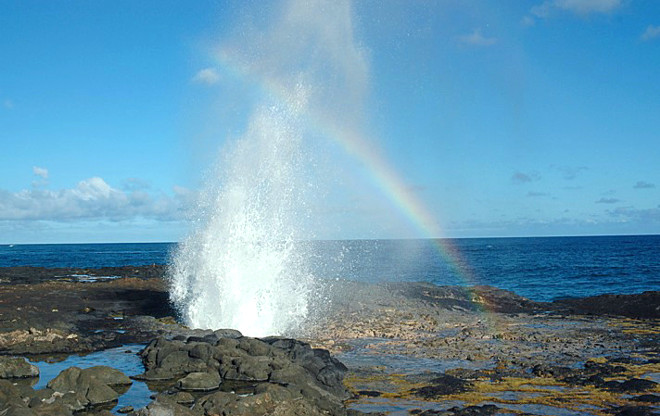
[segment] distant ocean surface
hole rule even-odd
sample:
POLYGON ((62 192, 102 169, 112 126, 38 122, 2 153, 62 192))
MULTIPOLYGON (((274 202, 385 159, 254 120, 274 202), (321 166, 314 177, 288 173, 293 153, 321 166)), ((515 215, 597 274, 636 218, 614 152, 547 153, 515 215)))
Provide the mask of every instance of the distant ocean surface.
MULTIPOLYGON (((550 301, 557 298, 590 296, 608 293, 637 293, 648 290, 660 290, 660 235, 639 236, 551 237, 448 239, 438 245, 436 240, 370 240, 320 241, 305 243, 306 256, 310 261, 310 270, 317 276, 327 278, 343 278, 367 282, 390 281, 426 281, 441 285, 464 285, 485 284, 513 291, 518 294, 537 301, 550 301), (457 263, 448 259, 438 247, 449 247, 461 261, 457 263)), ((0 267, 28 265, 34 266, 95 268, 109 266, 166 264, 176 243, 142 243, 138 244, 68 244, 0 245, 0 267)))

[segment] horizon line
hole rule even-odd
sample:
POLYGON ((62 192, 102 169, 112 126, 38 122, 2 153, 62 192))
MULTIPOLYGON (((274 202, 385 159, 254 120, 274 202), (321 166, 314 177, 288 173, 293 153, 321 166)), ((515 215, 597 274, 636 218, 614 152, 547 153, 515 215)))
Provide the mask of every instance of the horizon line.
MULTIPOLYGON (((483 236, 473 236, 451 237, 447 236, 439 237, 411 237, 389 238, 365 238, 325 239, 295 240, 299 242, 326 242, 349 241, 392 241, 435 240, 501 239, 526 238, 573 238, 596 237, 628 237, 651 236, 660 236, 660 233, 651 232, 653 233, 640 233, 632 234, 628 233, 616 234, 577 234, 555 235, 505 235, 483 236)), ((18 243, 0 242, 0 246, 35 245, 82 245, 91 244, 106 245, 119 244, 177 244, 182 241, 108 241, 104 242, 36 242, 18 243)))

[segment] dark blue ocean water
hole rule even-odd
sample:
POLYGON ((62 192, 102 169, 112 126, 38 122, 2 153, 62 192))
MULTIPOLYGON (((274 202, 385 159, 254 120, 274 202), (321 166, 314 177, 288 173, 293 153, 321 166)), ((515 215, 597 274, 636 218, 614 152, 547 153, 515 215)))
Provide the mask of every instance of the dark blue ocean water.
MULTIPOLYGON (((439 240, 371 240, 321 241, 305 243, 306 257, 314 274, 326 278, 344 278, 362 281, 426 281, 441 285, 463 285, 486 284, 510 290, 534 300, 547 301, 561 297, 596 295, 606 293, 637 293, 647 290, 660 290, 660 236, 648 236, 546 237, 453 239, 439 240), (453 256, 446 256, 447 246, 452 248, 453 256)), ((159 264, 165 264, 175 243, 145 243, 138 244, 0 245, 0 266, 29 265, 51 267, 92 267, 159 264)))

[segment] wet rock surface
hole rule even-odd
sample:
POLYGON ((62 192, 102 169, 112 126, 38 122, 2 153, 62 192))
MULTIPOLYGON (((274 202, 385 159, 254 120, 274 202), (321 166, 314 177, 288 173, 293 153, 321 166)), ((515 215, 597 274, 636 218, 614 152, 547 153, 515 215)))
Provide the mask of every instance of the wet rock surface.
MULTIPOLYGON (((316 303, 309 327, 300 340, 274 337, 260 339, 244 337, 236 330, 191 330, 178 325, 168 302, 162 266, 87 269, 0 268, 0 355, 7 357, 95 351, 130 343, 149 344, 140 354, 146 367, 141 377, 158 393, 146 408, 124 408, 122 414, 143 415, 267 414, 282 415, 348 415, 366 412, 397 414, 450 415, 530 414, 545 415, 592 414, 597 415, 658 413, 660 392, 660 332, 658 291, 634 295, 609 295, 544 303, 533 302, 510 292, 486 286, 465 288, 416 283, 367 284, 338 281, 320 283, 330 301, 316 303)), ((15 360, 16 369, 0 362, 0 373, 12 377, 0 381, 0 415, 106 415, 127 388, 111 381, 111 377, 71 367, 48 387, 36 390, 15 381, 34 371, 15 360)))
POLYGON ((84 282, 120 278, 160 279, 164 275, 165 269, 165 265, 151 265, 149 266, 130 266, 95 268, 51 268, 27 266, 5 267, 0 267, 0 284, 8 285, 23 284, 32 284, 56 281, 71 282, 84 282))
MULTIPOLYGON (((46 388, 35 390, 29 387, 12 383, 5 380, 0 380, 0 414, 7 415, 72 415, 78 412, 93 410, 96 406, 115 402, 121 393, 127 389, 121 387, 133 382, 118 370, 108 367, 99 366, 87 369, 72 367, 62 371, 59 375, 49 382, 46 388)), ((105 410, 97 408, 94 414, 100 415, 105 413, 105 410)))
MULTIPOLYGON (((175 323, 172 317, 174 313, 169 304, 164 281, 159 278, 142 278, 130 277, 87 283, 63 280, 59 277, 60 269, 39 269, 41 274, 34 279, 35 283, 0 284, 0 315, 2 322, 0 329, 0 354, 12 354, 16 355, 58 353, 85 352, 95 351, 125 344, 146 342, 175 323), (41 275, 50 270, 50 280, 41 275)), ((12 273, 0 268, 6 277, 12 273)))
MULTIPOLYGON (((352 407, 361 410, 404 409, 422 414, 469 414, 610 415, 618 408, 641 406, 656 412, 660 407, 637 398, 645 394, 657 395, 660 372, 660 322, 642 308, 641 318, 629 319, 615 307, 606 312, 585 315, 558 303, 534 303, 509 292, 485 287, 470 290, 421 284, 400 284, 368 285, 348 283, 341 296, 334 299, 314 335, 315 342, 330 349, 348 368, 346 383, 353 396, 349 401, 352 407), (434 380, 464 381, 454 391, 434 380)), ((647 293, 626 298, 632 303, 641 304, 655 298, 647 293)), ((575 300, 589 306, 594 299, 575 300)), ((657 303, 643 308, 654 311, 657 303)))
MULTIPOLYGON (((172 334, 155 339, 140 353, 145 365, 145 373, 134 378, 141 380, 159 381, 161 392, 147 407, 136 410, 122 407, 123 414, 138 415, 223 415, 227 416, 246 415, 356 415, 362 413, 347 410, 344 403, 348 393, 343 383, 343 376, 347 369, 325 350, 311 348, 309 344, 292 339, 275 337, 260 339, 239 336, 233 331, 218 331, 219 335, 199 337, 199 331, 192 330, 186 337, 183 329, 178 329, 174 340, 172 334), (233 383, 231 388, 224 390, 219 389, 224 383, 233 383), (227 333, 231 338, 221 337, 227 333)), ((107 404, 115 405, 119 397, 133 381, 118 370, 105 366, 99 366, 83 369, 74 366, 64 370, 47 384, 46 388, 35 390, 26 386, 18 387, 5 380, 0 380, 0 414, 36 415, 105 414, 108 408, 98 407, 107 404)))

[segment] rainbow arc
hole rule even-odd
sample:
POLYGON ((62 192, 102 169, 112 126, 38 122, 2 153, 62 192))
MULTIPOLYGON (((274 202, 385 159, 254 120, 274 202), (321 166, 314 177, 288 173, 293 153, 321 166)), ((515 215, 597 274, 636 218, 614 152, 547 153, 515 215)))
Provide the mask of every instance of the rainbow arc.
MULTIPOLYGON (((456 275, 468 286, 473 286, 479 283, 464 258, 449 239, 445 238, 437 220, 411 190, 402 177, 386 158, 374 149, 374 144, 354 129, 349 128, 321 113, 307 108, 305 116, 320 134, 338 144, 347 155, 356 159, 365 166, 371 180, 394 208, 416 229, 421 237, 431 240, 441 259, 450 265, 456 275)), ((293 106, 290 89, 273 78, 265 76, 240 63, 239 59, 233 59, 231 51, 223 48, 216 56, 225 73, 258 89, 260 93, 284 105, 293 106)), ((300 111, 299 106, 291 110, 300 111)))

